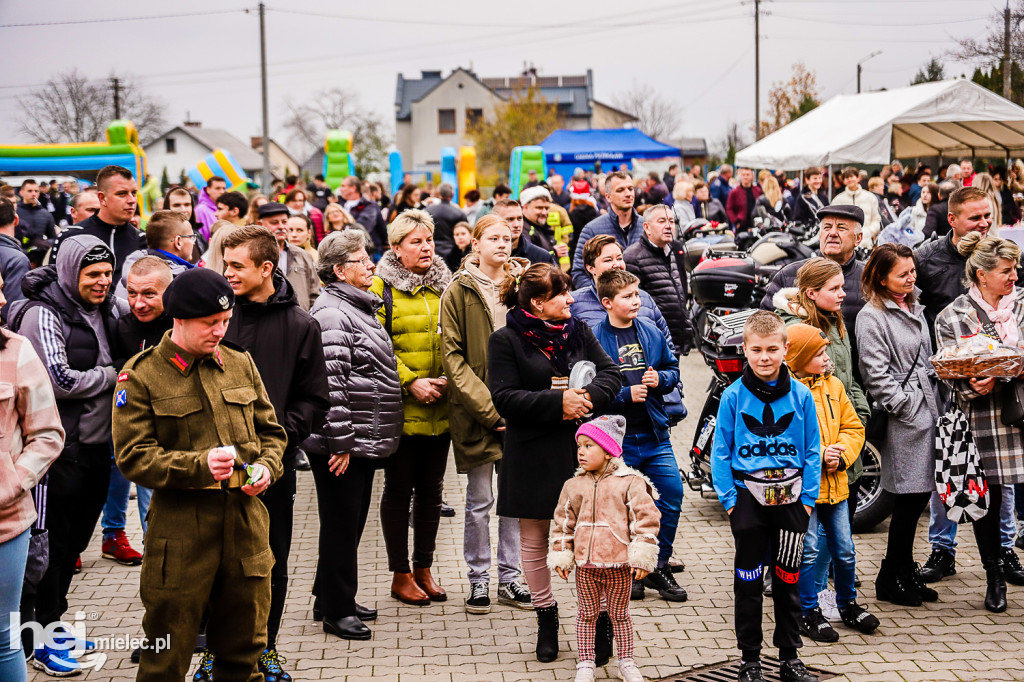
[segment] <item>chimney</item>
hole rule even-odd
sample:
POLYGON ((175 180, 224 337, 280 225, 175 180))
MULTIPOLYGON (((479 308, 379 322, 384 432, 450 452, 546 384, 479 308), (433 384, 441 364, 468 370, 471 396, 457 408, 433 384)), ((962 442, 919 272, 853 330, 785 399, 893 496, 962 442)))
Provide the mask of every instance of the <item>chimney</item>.
POLYGON ((202 124, 201 121, 195 121, 187 120, 182 124, 187 128, 201 128, 202 124))
POLYGON ((253 136, 249 139, 251 139, 251 148, 255 150, 259 150, 262 146, 262 136, 253 136))

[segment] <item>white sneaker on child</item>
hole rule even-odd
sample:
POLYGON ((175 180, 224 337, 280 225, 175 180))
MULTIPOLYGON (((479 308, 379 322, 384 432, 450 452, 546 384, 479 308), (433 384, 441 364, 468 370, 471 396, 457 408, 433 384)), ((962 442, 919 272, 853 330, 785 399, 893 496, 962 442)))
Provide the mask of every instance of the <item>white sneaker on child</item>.
POLYGON ((581 661, 577 666, 575 682, 594 682, 595 678, 595 661, 581 661))
POLYGON ((625 682, 644 682, 644 679, 638 667, 632 659, 623 659, 618 661, 619 675, 625 682))
POLYGON ((842 620, 837 606, 836 593, 830 589, 825 589, 818 594, 818 603, 823 615, 826 620, 835 622, 842 620))

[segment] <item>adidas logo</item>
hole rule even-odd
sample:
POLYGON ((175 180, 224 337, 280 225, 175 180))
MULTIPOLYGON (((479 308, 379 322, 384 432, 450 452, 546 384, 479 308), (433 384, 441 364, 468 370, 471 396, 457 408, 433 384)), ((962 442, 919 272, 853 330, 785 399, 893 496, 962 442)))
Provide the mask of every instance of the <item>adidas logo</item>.
POLYGON ((777 436, 783 434, 789 427, 794 417, 793 412, 783 415, 777 422, 770 405, 765 403, 761 422, 752 416, 747 414, 743 414, 743 419, 748 430, 756 436, 767 437, 777 436))

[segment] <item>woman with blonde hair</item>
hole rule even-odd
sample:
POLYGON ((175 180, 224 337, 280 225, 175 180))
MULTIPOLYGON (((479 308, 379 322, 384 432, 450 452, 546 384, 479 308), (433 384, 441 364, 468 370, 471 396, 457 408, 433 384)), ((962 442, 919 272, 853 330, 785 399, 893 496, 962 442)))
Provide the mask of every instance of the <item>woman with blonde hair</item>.
POLYGON ((374 243, 369 234, 340 204, 330 203, 324 210, 324 228, 325 234, 350 229, 358 229, 362 231, 366 237, 367 241, 366 246, 367 253, 371 256, 376 254, 374 243))
POLYGON ((258 211, 259 207, 269 202, 269 198, 263 194, 255 194, 250 199, 249 210, 246 217, 246 223, 254 225, 260 224, 259 222, 258 211))
MULTIPOLYGON (((992 228, 999 228, 1002 224, 1002 199, 999 191, 991 175, 986 172, 980 172, 975 174, 972 186, 982 190, 986 195, 990 203, 992 210, 992 228)), ((998 234, 993 233, 990 228, 990 236, 998 236, 998 234)))
POLYGON ((226 220, 218 220, 211 227, 211 237, 207 251, 203 253, 199 263, 200 266, 214 271, 220 273, 224 273, 223 247, 223 243, 227 235, 240 227, 226 220))
POLYGON ((685 180, 677 180, 673 186, 672 195, 674 200, 673 207, 677 225, 677 229, 681 231, 686 225, 695 219, 695 212, 692 204, 692 200, 694 195, 694 186, 692 182, 685 180))
POLYGON ((755 215, 764 218, 770 217, 784 222, 789 220, 791 210, 789 204, 784 199, 782 191, 778 181, 775 177, 769 174, 765 178, 761 185, 763 193, 755 202, 755 215))
MULTIPOLYGON (((1014 484, 1024 483, 1024 431, 1020 426, 1004 424, 1002 420, 1004 394, 1012 385, 989 378, 948 381, 957 401, 968 416, 971 432, 982 461, 990 496, 987 514, 973 523, 974 534, 987 579, 987 588, 984 605, 987 610, 998 614, 1006 609, 1006 576, 1008 571, 1017 576, 1024 572, 1013 548, 1011 535, 1009 546, 1001 535, 1000 525, 1004 496, 1012 495, 1014 484)), ((1024 289, 1016 286, 1022 250, 1011 241, 971 232, 961 238, 956 248, 960 255, 967 258, 965 269, 968 292, 959 296, 936 317, 935 335, 938 346, 956 345, 960 338, 977 334, 992 338, 1006 346, 1017 348, 1024 346, 1024 289)), ((1013 506, 1009 505, 1008 514, 1013 515, 1013 506)), ((978 173, 972 186, 978 186, 978 173)))

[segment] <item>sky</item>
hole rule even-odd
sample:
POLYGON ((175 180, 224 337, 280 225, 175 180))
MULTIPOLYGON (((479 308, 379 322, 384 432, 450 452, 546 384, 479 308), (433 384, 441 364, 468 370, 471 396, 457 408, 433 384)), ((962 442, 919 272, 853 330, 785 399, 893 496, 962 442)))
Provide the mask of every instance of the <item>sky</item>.
MULTIPOLYGON (((612 105, 616 94, 646 82, 679 108, 682 124, 680 136, 705 138, 713 150, 734 122, 752 139, 755 66, 753 0, 683 0, 562 2, 466 0, 358 2, 330 0, 268 0, 267 9, 270 133, 299 157, 303 151, 279 128, 290 102, 307 102, 325 89, 338 86, 357 94, 361 103, 393 123, 397 73, 416 79, 421 71, 471 67, 481 77, 516 76, 528 61, 543 75, 577 75, 593 69, 595 98, 612 105)), ((17 131, 18 99, 57 73, 72 67, 99 81, 116 71, 133 75, 146 91, 166 103, 166 120, 173 126, 188 118, 229 131, 244 140, 261 132, 258 19, 254 7, 230 0, 178 0, 174 2, 49 0, 41 6, 8 1, 0 2, 0 43, 3 47, 4 76, 0 81, 0 143, 29 143, 17 131)), ((996 0, 761 0, 760 43, 762 119, 771 83, 789 80, 793 63, 803 61, 816 75, 822 101, 838 94, 856 92, 856 63, 878 49, 883 53, 864 63, 862 89, 905 87, 932 56, 944 61, 947 76, 971 75, 974 66, 948 57, 958 38, 985 36, 990 14, 1003 6, 996 0)))

